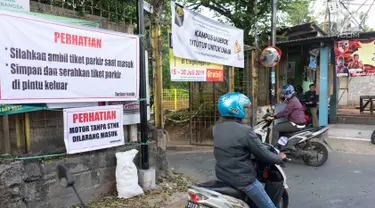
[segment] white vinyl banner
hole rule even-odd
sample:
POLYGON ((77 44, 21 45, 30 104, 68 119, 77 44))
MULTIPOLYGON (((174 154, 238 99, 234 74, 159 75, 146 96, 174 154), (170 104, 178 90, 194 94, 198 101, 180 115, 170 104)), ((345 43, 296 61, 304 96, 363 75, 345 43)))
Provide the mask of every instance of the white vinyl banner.
POLYGON ((172 21, 172 33, 173 51, 175 56, 181 58, 231 66, 242 68, 244 67, 244 44, 243 37, 244 33, 243 30, 232 27, 216 21, 184 8, 177 4, 171 1, 172 21))
POLYGON ((19 103, 97 102, 102 101, 131 101, 138 100, 139 76, 139 49, 138 44, 139 38, 136 36, 93 28, 89 28, 39 19, 32 16, 15 14, 0 10, 0 104, 19 103))
MULTIPOLYGON (((108 102, 105 104, 110 105, 123 105, 123 114, 124 112, 123 121, 123 125, 129 125, 136 124, 140 123, 140 102, 138 101, 119 101, 115 102, 108 102)), ((147 86, 146 84, 147 104, 147 120, 150 120, 150 100, 149 83, 148 74, 149 76, 148 69, 148 53, 149 52, 145 51, 145 60, 146 76, 146 80, 147 86)))
POLYGON ((30 10, 30 0, 0 0, 0 9, 11 10, 18 11, 22 11, 29 12, 30 10))
POLYGON ((123 145, 125 144, 123 128, 123 105, 112 105, 110 106, 101 106, 77 108, 64 109, 64 140, 67 151, 68 154, 72 154, 113 147, 123 145))

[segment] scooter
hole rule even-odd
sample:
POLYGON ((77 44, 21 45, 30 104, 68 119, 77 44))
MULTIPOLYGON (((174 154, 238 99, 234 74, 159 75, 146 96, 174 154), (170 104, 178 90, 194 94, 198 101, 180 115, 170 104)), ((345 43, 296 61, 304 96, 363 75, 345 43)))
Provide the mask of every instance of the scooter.
POLYGON ((80 202, 81 205, 80 208, 87 208, 77 191, 75 187, 75 182, 72 174, 66 166, 62 165, 58 165, 57 168, 57 175, 61 186, 66 187, 66 188, 71 187, 75 193, 80 202))
MULTIPOLYGON (((288 160, 297 159, 302 159, 306 165, 316 167, 323 165, 328 159, 328 151, 325 145, 326 145, 332 150, 330 146, 322 136, 325 133, 329 130, 328 127, 308 128, 307 129, 305 125, 301 126, 296 125, 299 131, 291 133, 281 133, 278 142, 277 148, 282 152, 286 154, 288 160), (320 160, 317 154, 322 153, 322 157, 320 160)), ((254 131, 264 144, 269 141, 271 129, 272 129, 273 120, 266 120, 267 117, 271 117, 274 115, 268 113, 263 116, 263 120, 256 124, 254 131)))
POLYGON ((313 126, 312 121, 312 115, 310 110, 305 104, 303 106, 304 110, 304 114, 307 124, 305 124, 309 127, 313 126))
MULTIPOLYGON (((234 208, 232 207, 241 208, 258 208, 245 193, 218 180, 214 180, 208 182, 189 186, 188 193, 189 199, 185 208, 234 208)), ((287 208, 289 204, 288 186, 286 182, 286 176, 282 168, 278 165, 265 165, 255 158, 251 158, 257 174, 257 179, 265 185, 265 190, 271 199, 278 208, 287 208)), ((265 144, 268 148, 276 154, 279 154, 278 150, 271 145, 265 144)))

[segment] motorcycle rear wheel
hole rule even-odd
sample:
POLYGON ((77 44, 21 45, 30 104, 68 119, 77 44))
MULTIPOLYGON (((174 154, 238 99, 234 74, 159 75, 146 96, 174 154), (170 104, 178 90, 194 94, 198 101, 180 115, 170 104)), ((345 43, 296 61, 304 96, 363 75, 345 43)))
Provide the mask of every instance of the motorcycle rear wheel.
MULTIPOLYGON (((328 149, 322 143, 316 142, 310 142, 311 145, 315 151, 322 152, 323 156, 321 159, 316 162, 314 161, 315 162, 311 161, 314 159, 305 156, 303 157, 302 158, 302 159, 306 165, 314 167, 318 167, 321 166, 327 161, 328 157, 328 149)), ((309 146, 305 146, 304 148, 305 152, 309 146)))
POLYGON ((281 199, 277 207, 278 208, 288 208, 289 202, 289 196, 287 190, 285 189, 281 199))
POLYGON ((375 132, 374 130, 371 136, 371 143, 374 144, 375 144, 375 132))

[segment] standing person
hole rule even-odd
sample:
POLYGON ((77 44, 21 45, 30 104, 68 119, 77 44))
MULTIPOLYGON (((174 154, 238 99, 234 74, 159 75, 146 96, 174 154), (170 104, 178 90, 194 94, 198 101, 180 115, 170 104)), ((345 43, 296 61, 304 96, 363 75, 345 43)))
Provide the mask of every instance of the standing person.
POLYGON ((213 129, 214 145, 214 154, 216 161, 215 172, 217 178, 225 183, 243 191, 259 208, 276 208, 276 207, 266 192, 262 184, 257 179, 257 173, 254 166, 251 161, 251 155, 266 164, 283 164, 281 156, 270 151, 261 141, 250 126, 242 124, 242 120, 245 116, 245 106, 251 105, 250 99, 246 96, 240 93, 235 92, 231 92, 220 97, 218 101, 218 109, 223 121, 215 125, 213 129))
POLYGON ((305 93, 306 101, 306 107, 309 108, 312 115, 312 120, 314 128, 319 126, 319 122, 317 114, 317 108, 318 96, 316 92, 316 89, 315 84, 312 84, 309 86, 310 90, 305 93))

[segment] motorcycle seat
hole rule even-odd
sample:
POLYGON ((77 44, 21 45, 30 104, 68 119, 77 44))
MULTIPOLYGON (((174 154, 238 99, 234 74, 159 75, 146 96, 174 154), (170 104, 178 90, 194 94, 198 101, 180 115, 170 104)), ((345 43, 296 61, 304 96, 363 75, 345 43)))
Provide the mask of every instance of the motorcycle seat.
POLYGON ((299 131, 288 133, 280 133, 281 136, 291 137, 298 134, 309 131, 312 131, 316 128, 303 128, 305 129, 300 129, 299 131))
POLYGON ((199 187, 207 188, 208 189, 222 194, 234 197, 238 199, 245 199, 246 195, 245 193, 218 180, 214 180, 210 181, 196 185, 199 187))

